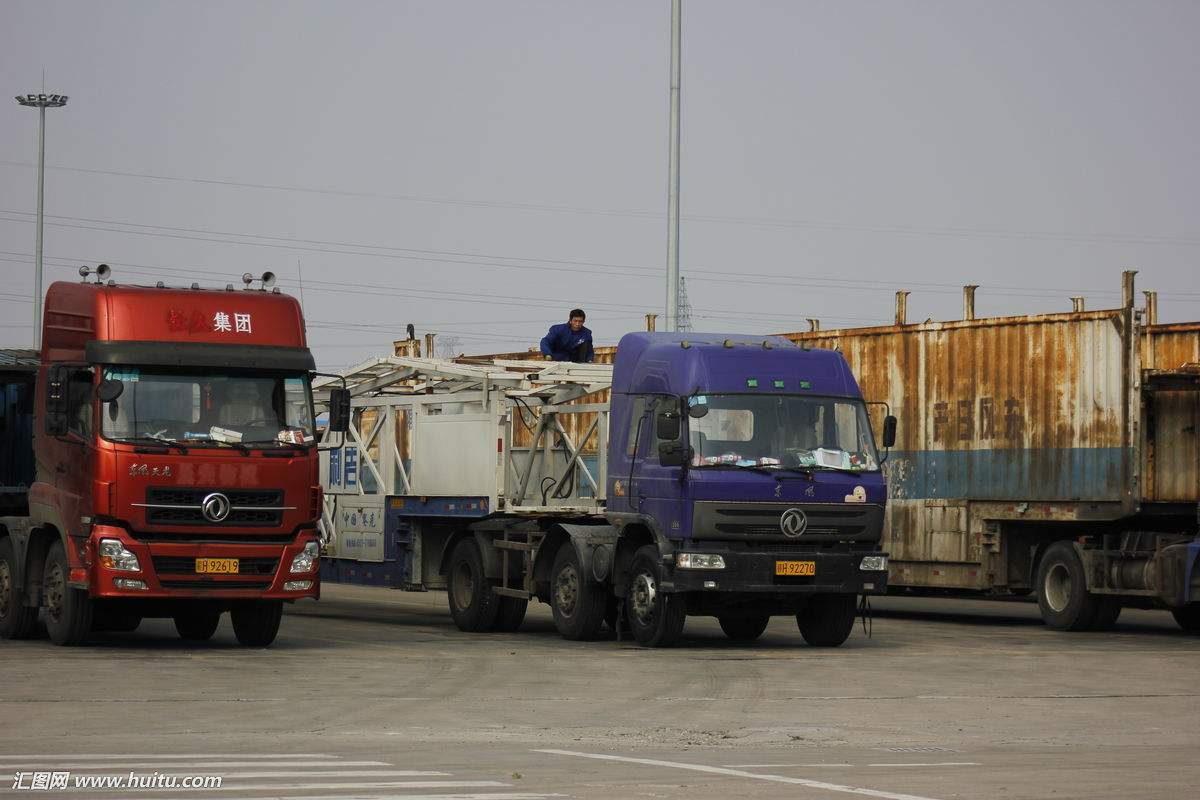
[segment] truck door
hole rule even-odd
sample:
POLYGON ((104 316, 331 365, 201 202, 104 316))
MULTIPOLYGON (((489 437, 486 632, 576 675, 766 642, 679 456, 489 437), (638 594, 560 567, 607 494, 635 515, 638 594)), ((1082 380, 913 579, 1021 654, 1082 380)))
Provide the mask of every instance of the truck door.
POLYGON ((634 467, 634 481, 631 487, 631 495, 638 511, 655 519, 662 533, 669 538, 685 537, 690 529, 690 520, 685 518, 684 484, 681 480, 682 466, 662 466, 659 456, 660 441, 656 435, 655 419, 657 414, 668 407, 678 410, 679 398, 669 397, 652 397, 647 399, 636 461, 634 467))
POLYGON ((45 445, 40 454, 44 460, 39 466, 39 479, 56 486, 57 504, 61 524, 71 533, 77 532, 80 516, 90 516, 92 479, 94 473, 96 421, 95 371, 90 367, 58 366, 50 369, 47 385, 47 409, 44 437, 45 445))

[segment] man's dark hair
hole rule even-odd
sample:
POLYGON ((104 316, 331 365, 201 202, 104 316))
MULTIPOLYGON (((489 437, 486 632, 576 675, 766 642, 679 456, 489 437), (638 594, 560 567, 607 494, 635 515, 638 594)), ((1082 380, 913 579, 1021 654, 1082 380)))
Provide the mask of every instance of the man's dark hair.
POLYGON ((569 313, 569 319, 572 319, 578 317, 586 320, 586 315, 582 309, 575 308, 577 309, 572 309, 569 313))

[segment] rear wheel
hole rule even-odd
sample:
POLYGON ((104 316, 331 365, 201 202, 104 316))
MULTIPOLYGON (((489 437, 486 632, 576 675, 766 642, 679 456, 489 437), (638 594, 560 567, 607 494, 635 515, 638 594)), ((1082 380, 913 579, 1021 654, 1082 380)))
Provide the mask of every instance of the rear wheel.
POLYGON ((278 601, 258 601, 235 607, 231 610, 231 620, 237 640, 240 644, 250 647, 267 647, 275 640, 280 626, 282 614, 282 603, 278 601))
POLYGON ((23 593, 16 589, 17 566, 12 543, 8 538, 0 539, 0 638, 9 639, 27 638, 35 631, 37 619, 37 608, 25 607, 23 593))
POLYGON ((681 635, 686 619, 686 607, 683 599, 680 595, 659 591, 662 575, 658 550, 651 544, 638 549, 633 558, 626 600, 626 611, 630 628, 639 644, 650 647, 668 647, 675 643, 681 635))
POLYGON ((1057 630, 1074 631, 1088 630, 1094 625, 1101 610, 1102 599, 1087 592, 1083 563, 1071 542, 1061 541, 1050 545, 1045 552, 1039 565, 1037 583, 1037 598, 1040 612, 1046 625, 1057 630))
POLYGON ((207 641, 213 636, 219 624, 221 615, 220 611, 212 609, 203 608, 201 609, 192 609, 174 616, 173 621, 178 634, 182 639, 190 641, 207 641))
POLYGON ((43 594, 46 611, 46 628, 52 643, 64 646, 73 646, 82 644, 90 633, 93 615, 93 604, 85 591, 71 587, 68 583, 69 567, 62 542, 57 540, 51 547, 47 556, 43 578, 43 594))
POLYGON ((756 640, 762 635, 769 623, 769 616, 761 616, 757 617, 717 617, 721 628, 727 637, 735 641, 747 642, 756 640))
POLYGON ((599 636, 604 620, 608 595, 602 587, 586 581, 576 548, 569 540, 561 545, 556 555, 551 574, 551 604, 556 627, 564 638, 571 640, 593 640, 599 636))
POLYGON ((457 627, 464 632, 484 632, 492 630, 499 612, 498 599, 484 573, 482 557, 474 539, 463 539, 453 549, 448 567, 448 581, 447 592, 450 611, 457 627))
POLYGON ((515 632, 520 628, 527 613, 528 604, 527 600, 510 597, 497 597, 498 609, 493 629, 498 632, 515 632))
POLYGON ((1178 625, 1185 631, 1192 633, 1200 633, 1200 603, 1191 603, 1179 608, 1173 609, 1172 613, 1178 625))
POLYGON ((802 636, 810 646, 821 647, 837 647, 844 643, 852 631, 856 615, 856 596, 851 594, 815 594, 808 601, 804 608, 796 615, 798 628, 802 636))

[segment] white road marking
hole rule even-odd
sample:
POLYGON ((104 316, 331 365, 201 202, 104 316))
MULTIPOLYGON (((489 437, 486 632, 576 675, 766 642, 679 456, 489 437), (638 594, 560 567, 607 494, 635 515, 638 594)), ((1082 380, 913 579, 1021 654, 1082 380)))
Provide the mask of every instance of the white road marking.
MULTIPOLYGON (((241 786, 222 786, 218 788, 188 789, 166 790, 176 795, 189 794, 198 796, 203 792, 238 792, 284 790, 295 791, 365 789, 397 789, 488 788, 492 787, 507 788, 512 785, 494 781, 405 781, 327 783, 290 783, 241 786)), ((112 789, 88 787, 87 793, 128 792, 128 788, 112 789)), ((0 795, 15 795, 14 790, 0 789, 0 795)), ((28 792, 18 792, 23 796, 28 792)), ((303 800, 315 800, 307 797, 303 800)))
POLYGON ((820 763, 812 763, 810 764, 728 764, 723 766, 727 768, 814 768, 849 768, 854 766, 853 764, 843 763, 832 764, 820 763))
POLYGON ((620 762, 687 770, 772 782, 803 786, 816 789, 880 798, 884 800, 935 800, 927 797, 883 791, 778 775, 762 774, 727 768, 688 763, 600 754, 586 753, 553 749, 538 749, 533 752, 620 762))
MULTIPOLYGON (((392 767, 391 763, 379 761, 322 761, 298 762, 221 761, 170 762, 166 763, 114 761, 109 763, 88 763, 80 764, 68 762, 59 765, 63 769, 69 769, 74 771, 126 769, 132 768, 147 769, 185 769, 206 770, 219 768, 312 767, 392 767)), ((36 762, 29 760, 19 762, 12 762, 6 766, 10 768, 36 766, 36 762)))
POLYGON ((979 766, 982 762, 929 762, 925 763, 873 763, 865 765, 868 767, 941 767, 966 766, 979 766))
POLYGON ((333 759, 340 757, 330 754, 306 754, 284 753, 256 754, 239 753, 233 754, 200 754, 176 753, 174 754, 108 754, 36 755, 10 754, 0 755, 0 761, 38 760, 43 762, 81 760, 113 760, 132 759, 145 761, 152 760, 210 759, 333 759))
MULTIPOLYGON (((518 793, 501 793, 494 793, 413 794, 393 795, 306 795, 302 797, 291 795, 259 795, 231 798, 222 798, 222 800, 544 800, 548 798, 559 798, 567 796, 562 794, 518 793)), ((138 800, 178 800, 179 794, 163 797, 143 797, 138 794, 138 800)))

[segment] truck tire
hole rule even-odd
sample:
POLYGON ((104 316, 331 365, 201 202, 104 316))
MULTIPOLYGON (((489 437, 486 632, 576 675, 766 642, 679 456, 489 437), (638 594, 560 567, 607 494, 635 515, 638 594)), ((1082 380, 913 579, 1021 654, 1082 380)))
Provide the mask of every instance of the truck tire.
POLYGON ((463 632, 485 632, 493 630, 499 610, 498 599, 485 575, 481 554, 474 539, 463 539, 457 543, 451 554, 447 572, 447 593, 450 612, 457 627, 463 632))
POLYGON ((241 645, 249 647, 266 647, 272 644, 276 637, 280 626, 282 615, 282 601, 257 601, 234 607, 230 613, 236 639, 241 645))
POLYGON ((595 640, 600 634, 607 606, 608 594, 602 586, 588 583, 576 549, 571 541, 562 544, 556 554, 551 573, 551 606, 556 627, 562 636, 569 640, 595 640))
POLYGON ((1072 544, 1066 541, 1052 543, 1045 551, 1039 564, 1036 585, 1038 606, 1045 624, 1053 629, 1067 631, 1082 631, 1090 629, 1095 622, 1100 611, 1101 598, 1088 592, 1083 564, 1072 544))
POLYGON ((510 597, 497 597, 498 610, 493 627, 493 631, 508 633, 516 632, 521 627, 527 612, 528 604, 527 600, 510 597))
POLYGON ((680 638, 686 619, 686 607, 683 598, 676 594, 659 592, 657 588, 663 579, 658 549, 653 545, 645 545, 636 552, 631 562, 630 577, 625 604, 629 627, 638 643, 648 647, 670 647, 680 638))
POLYGON ((717 617, 721 628, 728 638, 735 641, 746 642, 754 641, 762 635, 769 623, 770 617, 765 615, 757 617, 717 617))
POLYGON ((199 608, 180 613, 173 617, 174 625, 179 636, 186 641, 206 641, 212 638, 220 622, 221 612, 215 609, 199 608))
POLYGON ((1172 613, 1177 624, 1185 631, 1191 633, 1200 633, 1200 603, 1191 603, 1179 608, 1173 609, 1172 613))
POLYGON ((852 631, 856 615, 856 594, 816 594, 811 597, 806 605, 796 616, 798 628, 803 638, 812 647, 838 647, 844 643, 852 631))
POLYGON ((1094 631, 1107 631, 1113 629, 1123 609, 1120 598, 1103 596, 1098 599, 1097 612, 1090 629, 1094 631))
POLYGON ((37 618, 37 609, 25 607, 23 593, 17 591, 15 582, 17 573, 17 566, 11 541, 7 537, 0 540, 0 638, 9 639, 18 639, 30 637, 36 628, 37 618))
POLYGON ((69 566, 61 539, 52 545, 47 555, 43 577, 43 594, 46 612, 46 626, 51 642, 63 646, 75 646, 85 642, 91 630, 93 615, 93 603, 85 591, 68 586, 69 566))

